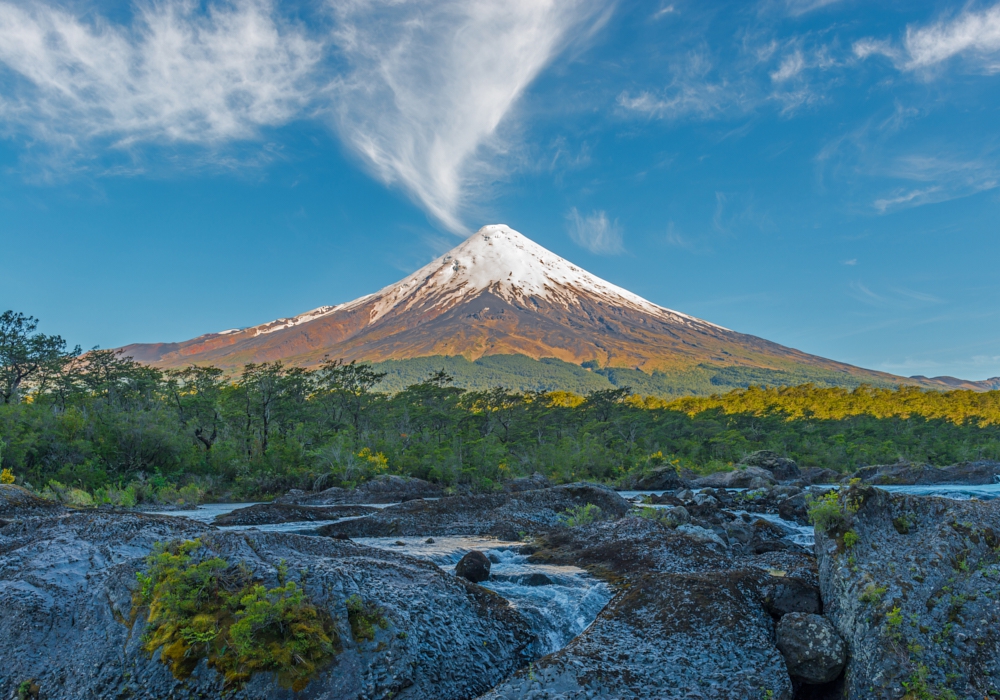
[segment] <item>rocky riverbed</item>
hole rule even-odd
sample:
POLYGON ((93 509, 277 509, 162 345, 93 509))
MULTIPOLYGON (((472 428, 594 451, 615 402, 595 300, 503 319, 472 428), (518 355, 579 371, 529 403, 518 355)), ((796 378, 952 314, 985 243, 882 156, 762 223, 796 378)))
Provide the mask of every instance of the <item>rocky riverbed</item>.
MULTIPOLYGON (((890 493, 861 484, 835 490, 811 485, 788 464, 763 455, 747 467, 755 487, 700 486, 676 473, 655 476, 673 488, 618 493, 593 483, 553 487, 533 476, 499 494, 421 497, 429 488, 407 479, 406 502, 366 504, 358 493, 331 503, 304 505, 311 495, 294 494, 282 503, 210 510, 200 518, 62 508, 11 485, 0 489, 0 698, 167 697, 303 698, 685 698, 867 699, 986 698, 1000 696, 997 597, 1000 593, 1000 503, 890 493), (295 583, 328 623, 338 648, 297 693, 282 686, 276 673, 258 672, 243 684, 232 685, 204 658, 180 679, 163 662, 167 651, 145 649, 150 611, 135 603, 155 543, 200 541, 202 553, 267 588, 295 583), (825 516, 813 542, 805 514, 810 499, 823 503, 825 516), (357 606, 376 611, 370 637, 357 632, 357 606), (467 557, 479 568, 457 566, 467 557)), ((370 493, 398 489, 401 483, 385 480, 370 493)))

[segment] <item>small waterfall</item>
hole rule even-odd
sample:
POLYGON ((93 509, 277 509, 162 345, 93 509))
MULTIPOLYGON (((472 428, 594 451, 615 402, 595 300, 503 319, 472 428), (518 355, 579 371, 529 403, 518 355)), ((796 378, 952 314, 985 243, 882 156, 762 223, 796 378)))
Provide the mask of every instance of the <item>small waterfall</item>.
POLYGON ((476 537, 438 537, 427 543, 426 538, 405 537, 401 538, 357 538, 356 543, 399 552, 431 561, 448 573, 454 573, 455 565, 469 551, 480 550, 491 559, 491 578, 481 585, 494 591, 509 601, 529 622, 538 637, 536 653, 541 656, 561 649, 589 626, 612 597, 609 586, 576 567, 546 565, 529 563, 528 556, 518 553, 521 543, 505 542, 476 537))

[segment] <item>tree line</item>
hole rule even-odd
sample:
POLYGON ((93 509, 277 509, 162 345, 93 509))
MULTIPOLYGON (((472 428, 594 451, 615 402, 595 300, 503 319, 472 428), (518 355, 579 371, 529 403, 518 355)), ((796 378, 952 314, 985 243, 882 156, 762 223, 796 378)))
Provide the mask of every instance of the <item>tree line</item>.
POLYGON ((394 394, 379 390, 384 375, 368 364, 329 359, 313 369, 284 366, 281 362, 251 363, 235 374, 202 365, 167 371, 143 365, 115 351, 70 349, 62 338, 38 333, 36 319, 9 311, 0 316, 0 466, 26 486, 66 500, 124 503, 266 498, 294 488, 309 489, 355 485, 385 472, 422 478, 450 487, 489 491, 518 476, 540 472, 557 482, 591 480, 618 483, 668 463, 700 474, 728 468, 755 449, 771 449, 807 465, 847 472, 863 465, 908 460, 942 465, 972 459, 1000 459, 1000 392, 934 391, 861 387, 850 391, 806 385, 780 389, 750 388, 716 396, 668 401, 635 395, 627 387, 592 391, 583 396, 561 391, 512 391, 501 386, 472 392, 455 387, 446 371, 438 371, 394 394))

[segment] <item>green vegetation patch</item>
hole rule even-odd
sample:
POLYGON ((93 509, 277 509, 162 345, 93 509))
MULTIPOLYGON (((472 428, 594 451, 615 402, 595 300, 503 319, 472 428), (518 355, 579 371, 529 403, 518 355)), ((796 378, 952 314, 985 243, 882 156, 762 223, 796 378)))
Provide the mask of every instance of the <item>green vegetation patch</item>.
POLYGON ((359 595, 355 594, 347 598, 346 603, 349 622, 354 640, 359 644, 365 641, 374 641, 377 628, 388 628, 389 620, 384 616, 381 608, 369 601, 365 601, 359 595))
POLYGON ((203 659, 225 677, 227 687, 238 688, 258 672, 274 673, 280 685, 298 691, 305 687, 318 671, 339 652, 339 641, 329 615, 312 604, 295 582, 289 581, 270 589, 253 580, 246 566, 232 567, 223 559, 209 555, 199 539, 167 544, 159 544, 147 560, 147 571, 136 573, 140 586, 133 599, 133 620, 146 609, 148 625, 143 638, 143 649, 151 654, 160 649, 161 659, 179 680, 188 677, 203 659))
POLYGON ((601 508, 593 504, 589 504, 573 507, 566 510, 563 514, 559 516, 560 521, 567 527, 574 527, 588 525, 599 521, 605 518, 601 508))

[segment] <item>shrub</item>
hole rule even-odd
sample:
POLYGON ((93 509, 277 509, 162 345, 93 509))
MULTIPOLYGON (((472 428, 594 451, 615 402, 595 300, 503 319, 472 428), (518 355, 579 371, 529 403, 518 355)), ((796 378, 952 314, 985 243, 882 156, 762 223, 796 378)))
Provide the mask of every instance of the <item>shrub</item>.
POLYGON ((857 544, 860 539, 856 532, 849 530, 844 533, 843 540, 845 547, 850 548, 857 544))
POLYGON ((570 508, 559 516, 560 521, 567 527, 572 527, 588 525, 603 519, 603 514, 601 508, 593 504, 587 504, 570 508))
POLYGON ((311 603, 294 581, 269 590, 254 580, 246 567, 232 567, 224 560, 204 552, 198 539, 158 546, 147 559, 148 571, 136 573, 140 586, 133 599, 133 620, 142 608, 148 608, 148 626, 143 638, 143 649, 150 654, 161 648, 161 658, 179 680, 188 677, 203 659, 224 676, 228 687, 239 688, 256 672, 274 672, 281 686, 298 691, 305 687, 318 670, 337 654, 337 638, 331 619, 311 603))
POLYGON ((808 516, 811 522, 821 531, 828 532, 842 527, 845 522, 845 517, 839 502, 839 495, 837 491, 830 491, 819 497, 807 496, 808 510, 808 516))
POLYGON ((876 604, 881 601, 882 597, 888 589, 887 586, 876 586, 873 584, 868 584, 860 596, 860 601, 864 603, 876 604))
POLYGON ((9 469, 5 468, 5 469, 0 470, 0 484, 13 484, 15 481, 15 477, 13 471, 9 469))
POLYGON ((359 643, 374 640, 376 628, 387 628, 389 624, 382 611, 379 607, 369 602, 364 601, 359 595, 353 594, 345 602, 348 612, 348 617, 354 640, 359 643))

